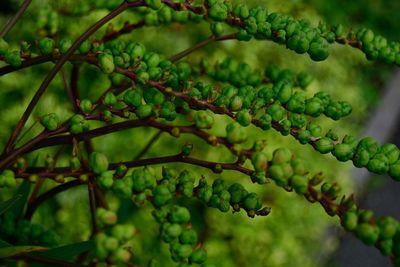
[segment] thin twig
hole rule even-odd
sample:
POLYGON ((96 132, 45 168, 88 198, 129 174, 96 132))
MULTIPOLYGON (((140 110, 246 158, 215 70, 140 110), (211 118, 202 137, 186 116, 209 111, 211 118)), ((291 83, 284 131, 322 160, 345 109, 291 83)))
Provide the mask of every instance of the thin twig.
POLYGON ((146 145, 133 159, 137 160, 138 159, 139 159, 148 152, 151 147, 161 136, 163 132, 162 130, 159 130, 151 139, 146 145))
POLYGON ((65 55, 63 55, 46 77, 28 105, 22 116, 18 122, 5 147, 3 154, 9 153, 14 146, 15 140, 16 140, 37 103, 55 76, 62 67, 68 60, 75 50, 90 36, 106 23, 121 13, 129 7, 135 7, 143 5, 144 1, 141 0, 133 3, 124 2, 118 7, 93 25, 78 38, 72 45, 68 50, 65 55))
POLYGON ((30 4, 32 0, 24 0, 24 1, 19 9, 15 15, 9 20, 0 33, 0 38, 3 38, 13 27, 14 26, 30 4))
POLYGON ((217 37, 214 35, 212 35, 206 39, 183 51, 171 57, 170 56, 170 61, 174 62, 178 61, 186 56, 199 49, 207 45, 212 42, 217 41, 230 40, 235 39, 236 34, 235 33, 231 33, 231 34, 224 35, 219 37, 217 37))
POLYGON ((25 216, 25 218, 29 220, 38 207, 45 201, 50 198, 59 193, 76 186, 82 185, 81 181, 77 179, 57 186, 44 193, 37 198, 32 203, 27 209, 25 216))

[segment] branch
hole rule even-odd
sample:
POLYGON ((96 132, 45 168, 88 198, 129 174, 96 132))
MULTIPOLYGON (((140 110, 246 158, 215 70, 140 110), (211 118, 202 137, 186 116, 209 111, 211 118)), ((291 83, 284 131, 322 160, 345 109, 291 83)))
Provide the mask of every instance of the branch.
POLYGON ((212 42, 217 41, 230 40, 235 39, 236 34, 235 33, 231 33, 231 34, 224 35, 219 37, 217 37, 214 35, 212 35, 206 39, 187 49, 171 57, 170 56, 170 61, 174 62, 178 61, 184 57, 197 50, 207 45, 212 42))
POLYGON ((134 30, 141 27, 145 26, 145 22, 146 21, 142 20, 136 23, 128 23, 126 22, 122 28, 120 30, 111 32, 112 33, 108 33, 102 38, 102 42, 107 42, 114 39, 118 38, 120 35, 129 33, 134 30))
POLYGON ((14 26, 30 4, 32 0, 24 0, 24 1, 19 9, 15 15, 9 20, 0 33, 0 38, 3 38, 13 27, 14 26))
POLYGON ((3 154, 8 153, 14 146, 15 141, 25 124, 27 120, 40 98, 42 96, 46 89, 57 73, 67 61, 76 49, 90 36, 106 23, 121 13, 129 7, 135 7, 143 5, 145 3, 141 0, 132 3, 124 2, 117 8, 97 22, 81 35, 72 45, 65 54, 61 58, 54 67, 48 74, 35 94, 29 104, 16 126, 5 147, 3 154))
POLYGON ((60 193, 73 187, 78 186, 84 184, 79 180, 74 180, 57 186, 44 193, 34 200, 31 205, 28 206, 25 215, 26 220, 30 220, 32 216, 35 211, 43 202, 59 193, 60 193))

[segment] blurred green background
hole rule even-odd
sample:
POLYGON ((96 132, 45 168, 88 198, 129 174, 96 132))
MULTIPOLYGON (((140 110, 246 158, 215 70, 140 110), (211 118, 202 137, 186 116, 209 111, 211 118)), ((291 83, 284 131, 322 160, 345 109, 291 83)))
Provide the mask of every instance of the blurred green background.
MULTIPOLYGON (((273 207, 270 216, 251 219, 241 212, 237 214, 223 213, 188 200, 183 200, 184 204, 190 206, 194 220, 194 227, 200 231, 210 257, 210 262, 222 267, 291 266, 323 266, 338 244, 338 238, 327 233, 327 229, 338 226, 338 219, 329 217, 318 204, 310 204, 297 195, 285 192, 271 183, 264 186, 253 185, 248 177, 232 172, 223 172, 223 178, 230 181, 240 181, 250 189, 262 195, 264 204, 273 207)), ((339 122, 329 120, 316 120, 326 129, 333 128, 342 135, 346 133, 356 135, 360 133, 371 109, 378 104, 381 91, 392 72, 391 67, 366 61, 362 53, 354 49, 340 45, 335 45, 331 57, 320 63, 313 62, 306 56, 297 55, 277 44, 256 40, 248 42, 229 41, 213 43, 189 56, 187 60, 192 63, 198 63, 203 57, 215 63, 229 55, 261 72, 271 64, 298 72, 305 71, 316 77, 307 90, 310 95, 320 90, 328 91, 334 99, 349 101, 354 106, 352 115, 339 122)), ((306 18, 316 26, 320 20, 330 24, 341 23, 349 28, 369 27, 391 39, 396 39, 400 29, 398 21, 399 1, 369 0, 334 0, 328 1, 306 0, 270 1, 248 0, 247 4, 251 6, 264 5, 271 12, 277 11, 291 14, 296 18, 306 18)), ((56 30, 59 38, 68 37, 74 39, 93 23, 107 13, 105 9, 85 11, 92 1, 42 0, 33 2, 22 19, 5 39, 16 48, 22 40, 32 43, 56 30), (70 12, 76 15, 64 15, 70 12)), ((55 230, 59 234, 61 243, 69 243, 87 239, 90 234, 90 223, 86 188, 80 187, 61 194, 44 204, 34 216, 33 220, 55 230)), ((3 148, 13 126, 53 63, 47 63, 10 74, 0 78, 0 116, 1 120, 0 143, 3 148)), ((169 258, 167 245, 157 241, 158 225, 153 221, 150 208, 136 207, 130 202, 122 202, 109 194, 108 200, 117 211, 122 222, 132 222, 138 230, 133 251, 134 259, 138 266, 145 266, 150 258, 156 258, 165 266, 175 266, 169 258)), ((136 41, 144 43, 148 49, 170 56, 210 36, 209 25, 204 22, 199 24, 190 23, 185 25, 174 24, 156 27, 145 27, 122 37, 125 41, 136 41)), ((249 130, 253 139, 266 139, 268 145, 266 150, 270 155, 276 147, 289 146, 298 157, 304 159, 312 172, 323 170, 327 177, 340 183, 346 192, 352 192, 353 184, 348 172, 351 165, 337 162, 333 157, 321 155, 308 146, 301 146, 292 137, 283 137, 273 130, 264 132, 254 127, 249 130)), ((131 160, 156 131, 148 128, 125 131, 94 139, 94 149, 104 152, 114 161, 131 160)), ((226 149, 210 147, 205 142, 189 136, 184 136, 178 140, 164 133, 144 158, 177 153, 185 142, 194 142, 194 156, 222 161, 233 160, 226 149)), ((64 120, 73 113, 59 74, 42 98, 27 125, 32 125, 38 116, 55 111, 64 120)), ((82 70, 79 88, 83 98, 96 99, 110 84, 109 78, 92 67, 85 66, 82 70)), ((1 26, 16 11, 21 1, 2 0, 0 22, 1 26)), ((118 30, 126 21, 133 22, 140 20, 141 14, 129 11, 110 22, 118 30)), ((47 154, 53 153, 56 149, 52 148, 29 154, 28 160, 42 162, 47 154)), ((169 167, 177 169, 190 168, 212 180, 218 176, 207 170, 174 164, 169 167)), ((61 157, 61 164, 67 165, 70 151, 66 149, 61 157)), ((24 140, 28 139, 42 130, 37 124, 24 140)), ((0 199, 7 199, 13 193, 3 189, 0 193, 0 199)), ((224 123, 212 130, 218 134, 224 135, 224 123)), ((62 71, 69 76, 72 64, 67 64, 62 71)), ((94 37, 101 38, 107 27, 103 27, 94 37)), ((54 186, 51 182, 46 182, 44 189, 54 186)), ((161 169, 158 165, 155 169, 159 176, 161 169)))

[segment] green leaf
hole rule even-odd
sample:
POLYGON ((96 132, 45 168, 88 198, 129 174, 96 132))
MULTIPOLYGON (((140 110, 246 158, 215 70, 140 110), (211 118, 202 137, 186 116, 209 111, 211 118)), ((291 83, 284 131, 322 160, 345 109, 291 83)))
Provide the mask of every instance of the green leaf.
POLYGON ((36 251, 43 251, 48 250, 47 248, 38 246, 6 246, 0 248, 0 259, 14 256, 25 253, 36 251))
POLYGON ((12 246, 12 245, 5 241, 0 239, 0 248, 12 246))
POLYGON ((94 248, 94 242, 91 240, 87 241, 72 244, 58 247, 42 252, 38 252, 32 253, 30 254, 43 258, 48 258, 58 260, 71 261, 74 257, 79 255, 84 252, 85 252, 94 248))
POLYGON ((28 180, 24 180, 22 184, 19 187, 16 193, 16 197, 18 195, 20 195, 20 198, 17 200, 16 201, 13 206, 14 206, 12 211, 19 217, 22 217, 24 210, 26 202, 27 202, 30 191, 30 183, 28 180))
POLYGON ((4 213, 15 204, 16 204, 18 200, 23 196, 19 194, 17 194, 12 197, 12 198, 7 200, 0 203, 0 215, 2 215, 4 213))

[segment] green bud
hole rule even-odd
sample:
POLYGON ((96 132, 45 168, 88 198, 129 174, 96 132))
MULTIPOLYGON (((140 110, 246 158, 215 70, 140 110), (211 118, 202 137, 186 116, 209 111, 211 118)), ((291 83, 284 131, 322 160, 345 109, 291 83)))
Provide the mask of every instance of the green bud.
POLYGON ((42 124, 47 130, 52 131, 56 130, 58 127, 59 121, 57 115, 54 113, 44 115, 41 119, 41 122, 42 124))
POLYGON ((375 244, 378 239, 379 235, 379 229, 374 225, 372 225, 368 223, 362 223, 358 225, 355 230, 356 236, 367 245, 369 245, 370 246, 375 244))
POLYGON ((381 148, 381 152, 387 157, 390 165, 394 163, 398 160, 400 155, 400 151, 397 147, 396 145, 392 144, 384 144, 381 148))
POLYGON ((85 113, 90 113, 93 107, 93 106, 91 101, 87 99, 84 99, 80 101, 80 106, 81 110, 85 113))
POLYGON ((158 10, 160 9, 162 5, 162 1, 160 0, 145 0, 145 2, 148 6, 154 10, 158 10))
POLYGON ((310 45, 308 52, 310 56, 311 59, 315 61, 322 61, 326 59, 329 55, 329 43, 323 38, 319 38, 314 41, 311 42, 310 45))
POLYGON ((261 209, 262 205, 260 198, 257 195, 256 193, 250 193, 243 199, 242 203, 243 207, 246 211, 255 210, 261 209))
POLYGON ((202 129, 211 129, 214 123, 214 118, 211 113, 212 112, 200 110, 202 111, 197 111, 194 115, 194 121, 197 128, 202 129))
POLYGON ((104 54, 99 54, 97 58, 98 58, 99 63, 98 63, 101 69, 104 73, 109 74, 113 72, 115 68, 113 56, 109 54, 103 53, 104 54))
POLYGON ((301 195, 305 194, 308 190, 308 179, 305 177, 301 175, 293 175, 290 180, 290 184, 296 192, 296 193, 301 195))
POLYGON ((254 167, 254 168, 257 172, 261 172, 266 170, 268 166, 268 160, 266 154, 261 152, 256 152, 258 153, 254 153, 252 157, 252 163, 254 167))
POLYGON ((289 149, 285 148, 278 148, 280 149, 276 149, 273 154, 272 164, 276 165, 288 162, 292 159, 293 154, 292 153, 289 149))
POLYGON ((321 153, 321 154, 325 154, 330 152, 334 149, 334 145, 332 140, 331 139, 326 137, 322 137, 316 142, 314 144, 315 149, 321 153))
POLYGON ((208 12, 209 17, 217 21, 223 21, 227 18, 228 14, 227 6, 225 4, 221 3, 214 4, 216 5, 211 6, 208 12))
POLYGON ((141 105, 137 108, 136 113, 137 117, 140 118, 145 118, 151 116, 153 112, 153 106, 150 104, 144 104, 146 105, 141 105))
POLYGON ((153 201, 154 205, 159 206, 161 206, 165 204, 171 199, 172 199, 172 195, 167 186, 160 185, 156 187, 155 188, 153 191, 153 201))
POLYGON ((361 148, 367 150, 371 158, 380 150, 380 147, 378 143, 374 138, 370 137, 365 137, 367 138, 363 138, 359 143, 357 147, 357 150, 361 148))
POLYGON ((16 50, 12 50, 14 51, 7 51, 4 57, 4 61, 9 64, 13 67, 16 68, 21 66, 22 64, 22 59, 20 53, 20 51, 16 50))
POLYGON ((280 82, 276 83, 273 89, 273 91, 275 91, 277 95, 277 99, 283 104, 287 103, 292 96, 293 89, 291 84, 287 82, 278 83, 280 82), (274 88, 277 87, 279 88, 274 88))
POLYGON ((389 166, 387 157, 385 155, 378 153, 380 154, 377 154, 369 161, 367 166, 368 170, 377 174, 385 174, 388 170, 389 172, 389 166))
POLYGON ((170 214, 169 215, 169 221, 172 223, 184 224, 189 222, 190 220, 190 214, 189 210, 185 207, 183 207, 175 205, 171 210, 170 214))
POLYGON ((142 102, 142 94, 137 90, 127 90, 124 94, 123 99, 126 104, 134 107, 138 107, 141 106, 142 102))
POLYGON ((103 171, 100 176, 98 176, 96 180, 100 187, 104 189, 108 189, 112 187, 114 182, 113 178, 113 174, 112 171, 103 171))
POLYGON ((46 55, 50 55, 52 53, 55 46, 55 43, 53 39, 49 38, 45 38, 41 40, 40 40, 39 44, 39 48, 42 54, 46 55))
POLYGON ((339 144, 335 145, 334 149, 332 153, 338 160, 344 162, 349 160, 352 159, 353 155, 352 147, 348 144, 342 143, 343 144, 339 144))
POLYGON ((303 129, 298 132, 298 134, 297 138, 301 144, 307 144, 311 139, 311 135, 310 131, 306 130, 303 129))
POLYGON ((210 24, 210 28, 212 33, 216 36, 218 37, 222 35, 224 30, 224 26, 223 23, 217 22, 218 23, 214 23, 210 24))
POLYGON ((91 42, 89 40, 85 40, 80 46, 79 49, 79 53, 84 54, 88 54, 86 53, 90 52, 91 48, 92 48, 91 46, 91 42))
POLYGON ((368 163, 370 159, 370 156, 367 150, 363 148, 360 148, 359 150, 358 148, 354 156, 353 161, 354 166, 358 167, 359 168, 367 166, 368 163))
POLYGON ((236 123, 231 123, 226 126, 227 138, 230 143, 234 144, 239 143, 243 143, 247 138, 246 133, 244 129, 240 124, 236 123))
POLYGON ((146 54, 145 53, 143 60, 146 62, 148 67, 157 67, 160 61, 160 58, 158 54, 151 52, 146 54))
POLYGON ((396 233, 399 223, 393 218, 389 216, 385 216, 378 219, 376 223, 377 223, 378 227, 379 227, 380 239, 391 239, 396 233))
POLYGON ((237 120, 237 122, 241 125, 245 127, 251 124, 252 118, 252 117, 248 110, 241 110, 236 114, 237 120))
POLYGON ((195 251, 191 254, 189 259, 191 263, 195 263, 199 264, 204 263, 207 259, 207 253, 205 249, 201 248, 195 251))
POLYGON ((270 116, 271 115, 273 121, 276 122, 277 122, 283 119, 283 118, 286 113, 285 109, 279 104, 274 104, 269 107, 268 106, 267 112, 270 116))
POLYGON ((345 213, 344 214, 341 221, 342 226, 348 231, 352 231, 356 229, 358 222, 358 218, 357 213, 352 211, 349 211, 345 213))
POLYGON ((89 160, 89 164, 94 173, 99 174, 103 173, 103 172, 107 171, 109 163, 108 162, 107 158, 104 154, 97 152, 92 152, 90 155, 89 160))
POLYGON ((72 45, 72 41, 69 39, 61 39, 59 42, 58 47, 61 54, 65 54, 69 49, 72 45))
POLYGON ((194 245, 197 243, 198 237, 196 231, 192 229, 184 229, 179 237, 179 239, 181 244, 189 244, 194 245))

